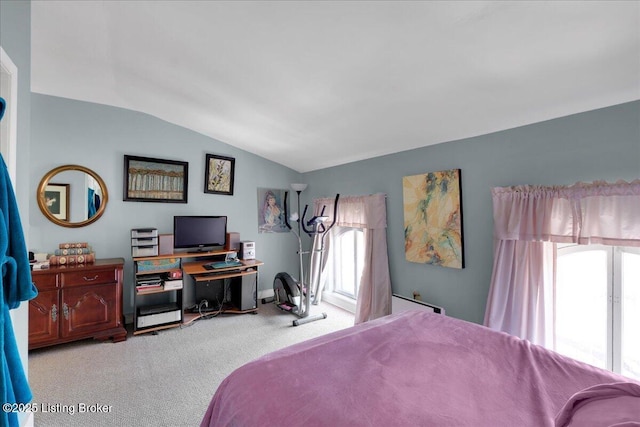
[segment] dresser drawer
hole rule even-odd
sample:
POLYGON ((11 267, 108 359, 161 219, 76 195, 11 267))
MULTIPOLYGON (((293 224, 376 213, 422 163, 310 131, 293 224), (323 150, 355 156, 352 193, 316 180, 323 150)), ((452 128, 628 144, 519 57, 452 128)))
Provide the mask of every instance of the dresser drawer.
POLYGON ((117 282, 117 270, 111 269, 106 270, 94 270, 70 272, 66 272, 60 273, 62 286, 76 286, 100 284, 113 283, 117 282))
POLYGON ((58 287, 57 274, 53 273, 47 274, 32 274, 32 279, 39 291, 40 290, 46 290, 55 289, 58 287))

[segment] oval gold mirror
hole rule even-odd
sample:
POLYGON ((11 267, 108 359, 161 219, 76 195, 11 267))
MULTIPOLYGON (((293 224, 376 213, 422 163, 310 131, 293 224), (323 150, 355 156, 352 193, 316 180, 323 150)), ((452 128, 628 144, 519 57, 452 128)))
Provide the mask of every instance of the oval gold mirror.
POLYGON ((94 222, 102 216, 106 208, 108 197, 107 187, 101 177, 91 170, 85 167, 77 165, 63 165, 48 172, 41 180, 37 190, 37 200, 39 208, 46 217, 55 224, 66 227, 80 227, 88 225, 94 222))

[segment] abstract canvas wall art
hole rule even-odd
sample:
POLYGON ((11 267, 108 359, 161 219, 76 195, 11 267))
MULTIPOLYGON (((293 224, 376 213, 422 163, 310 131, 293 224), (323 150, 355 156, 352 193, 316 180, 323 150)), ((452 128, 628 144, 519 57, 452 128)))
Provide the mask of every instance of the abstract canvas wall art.
POLYGON ((461 181, 461 169, 448 170, 403 177, 404 221, 405 253, 406 259, 411 262, 430 264, 453 268, 464 268, 463 231, 462 222, 461 181))

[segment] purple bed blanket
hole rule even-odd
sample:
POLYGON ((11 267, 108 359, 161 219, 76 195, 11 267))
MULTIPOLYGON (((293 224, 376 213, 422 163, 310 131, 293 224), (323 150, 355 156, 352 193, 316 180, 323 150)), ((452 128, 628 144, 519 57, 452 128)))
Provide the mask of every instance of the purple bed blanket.
MULTIPOLYGON (((575 394, 585 393, 592 399, 595 393, 585 389, 604 384, 628 385, 633 389, 639 385, 624 377, 567 358, 518 338, 458 319, 419 310, 385 317, 295 345, 264 356, 237 369, 219 385, 200 426, 536 426, 554 426, 557 417, 567 426, 579 405, 571 404, 575 394)), ((640 406, 637 398, 622 396, 619 402, 609 399, 606 412, 636 412, 640 406)))

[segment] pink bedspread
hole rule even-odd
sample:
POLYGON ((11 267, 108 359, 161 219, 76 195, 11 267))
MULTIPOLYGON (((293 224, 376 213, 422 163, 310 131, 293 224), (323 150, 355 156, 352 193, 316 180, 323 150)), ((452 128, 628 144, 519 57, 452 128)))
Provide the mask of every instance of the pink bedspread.
POLYGON ((412 311, 383 318, 298 344, 262 357, 236 370, 219 385, 200 426, 532 426, 553 426, 555 418, 575 394, 593 385, 632 382, 626 378, 569 359, 519 339, 469 322, 421 311, 412 311))

